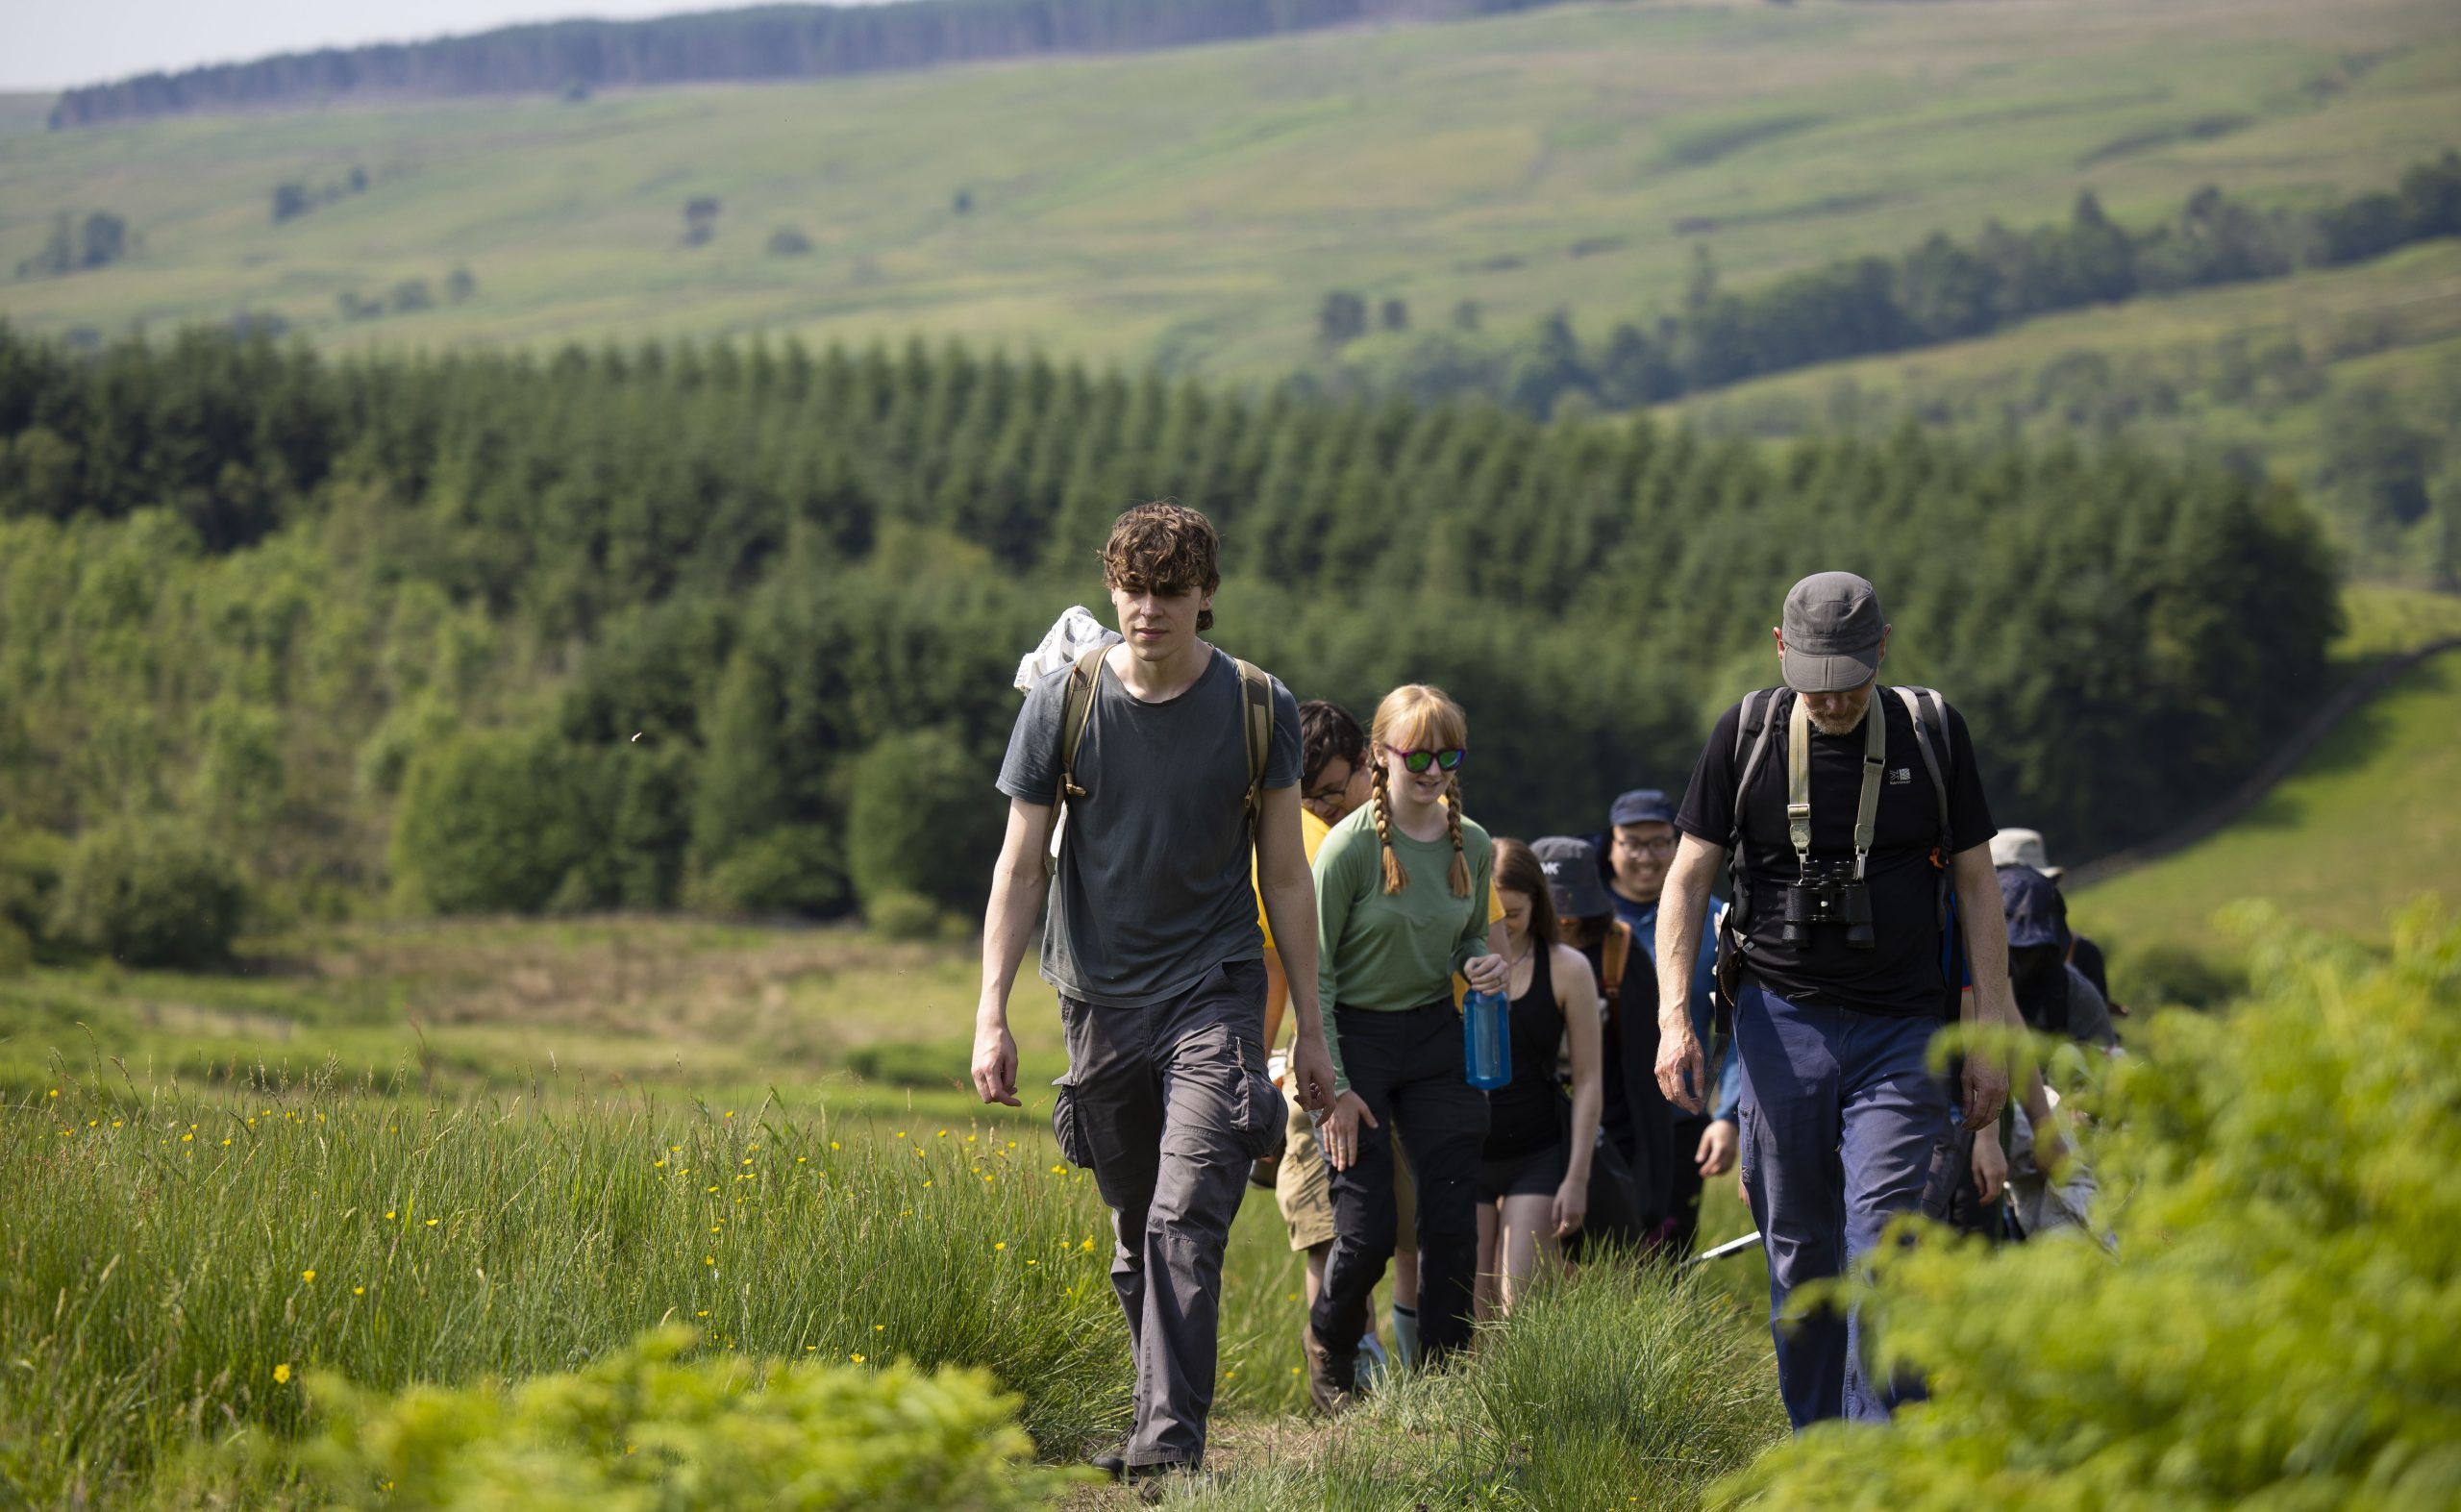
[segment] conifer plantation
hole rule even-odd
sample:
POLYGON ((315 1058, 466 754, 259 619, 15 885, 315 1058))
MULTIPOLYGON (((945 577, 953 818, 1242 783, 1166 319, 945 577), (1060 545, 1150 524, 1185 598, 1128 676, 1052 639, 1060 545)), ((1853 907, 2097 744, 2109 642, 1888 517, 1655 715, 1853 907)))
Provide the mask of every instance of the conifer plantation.
POLYGON ((693 909, 919 919, 976 908, 1002 807, 989 783, 1016 707, 1015 661, 1069 603, 1103 606, 1095 551, 1121 507, 1168 495, 1209 511, 1228 540, 1218 640, 1315 695, 1364 707, 1397 681, 1433 680, 1463 700, 1473 720, 1472 809, 1504 834, 1587 828, 1614 791, 1642 780, 1679 789, 1716 706, 1775 677, 1768 629, 1787 582, 1812 567, 1850 567, 1884 585, 1896 629, 1891 674, 1953 688, 1990 759, 1995 810, 2057 832, 2076 853, 2140 837, 2241 776, 2319 696, 2337 608, 2330 566, 2307 512, 2280 487, 2139 453, 1958 444, 1912 433, 1759 449, 1640 424, 1541 425, 1488 407, 1333 406, 965 351, 697 347, 345 360, 205 333, 79 357, 0 331, 0 904, 30 936, 126 943, 138 924, 95 917, 120 857, 185 857, 180 895, 237 884, 274 919, 401 906, 436 910, 693 909))

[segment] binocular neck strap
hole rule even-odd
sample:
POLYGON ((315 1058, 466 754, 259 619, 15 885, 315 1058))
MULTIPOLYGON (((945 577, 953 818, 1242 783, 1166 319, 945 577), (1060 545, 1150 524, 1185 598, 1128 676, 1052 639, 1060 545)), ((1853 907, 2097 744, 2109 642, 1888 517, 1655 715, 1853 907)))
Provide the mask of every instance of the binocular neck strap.
MULTIPOLYGON (((1808 872, 1811 833, 1809 779, 1810 727, 1806 701, 1799 694, 1794 700, 1789 722, 1787 815, 1789 837, 1802 872, 1808 872)), ((1885 764, 1885 731, 1882 706, 1877 702, 1876 687, 1874 699, 1866 706, 1863 768, 1853 836, 1856 880, 1864 879, 1867 858, 1874 840, 1877 806, 1885 764)))

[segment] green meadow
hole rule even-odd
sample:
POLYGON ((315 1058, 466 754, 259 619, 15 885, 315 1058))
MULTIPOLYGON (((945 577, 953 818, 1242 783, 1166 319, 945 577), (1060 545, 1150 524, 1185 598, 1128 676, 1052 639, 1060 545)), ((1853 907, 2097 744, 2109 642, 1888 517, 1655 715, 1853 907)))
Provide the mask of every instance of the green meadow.
MULTIPOLYGON (((1043 1456, 1076 1457, 1124 1425, 1130 1361, 1108 1283, 1109 1226, 1086 1176, 1060 1165, 1046 1124, 1061 1052, 1049 988, 1023 984, 1011 1005, 1024 1054, 1023 1110, 985 1109, 963 1090, 975 968, 960 947, 882 943, 850 930, 606 920, 368 925, 248 942, 233 971, 215 975, 37 967, 0 983, 0 1152, 24 1179, 0 1190, 0 1333, 34 1369, 0 1381, 0 1471, 37 1505, 82 1497, 98 1505, 311 1504, 285 1448, 320 1429, 302 1388, 319 1371, 375 1390, 513 1380, 581 1367, 653 1326, 693 1327, 702 1353, 752 1359, 983 1366, 1009 1392, 1043 1456)), ((1699 1462, 1651 1473, 1680 1502, 1771 1439, 1776 1426, 1756 1257, 1678 1285, 1660 1274, 1603 1271, 1493 1365, 1526 1399, 1583 1337, 1593 1378, 1676 1394, 1714 1376, 1729 1410, 1634 1446, 1610 1438, 1568 1447, 1562 1475, 1618 1477, 1679 1440, 1699 1462), (1657 1331, 1650 1349, 1610 1348, 1609 1319, 1657 1331)), ((1249 1498, 1294 1472, 1300 1406, 1300 1267, 1269 1193, 1249 1192, 1225 1268, 1220 1456, 1249 1498)), ((1412 1470, 1444 1480, 1495 1473, 1475 1446, 1453 1445, 1412 1470)), ((1320 1446, 1334 1482, 1373 1483, 1376 1459, 1345 1440, 1320 1446)), ((1464 1412, 1463 1386, 1448 1380, 1379 1410, 1464 1412)), ((1712 1238, 1751 1227, 1729 1182, 1711 1195, 1712 1238)))
POLYGON ((1985 337, 1919 351, 1827 364, 1747 383, 1661 407, 1661 415, 1691 420, 1714 434, 1789 436, 1839 427, 1886 428, 1910 418, 2011 431, 2042 439, 2122 433, 2150 446, 2210 454, 2256 448, 2280 477, 2305 482, 2325 459, 2336 395, 2379 389, 2415 413, 2449 413, 2453 374, 2461 371, 2461 246, 2429 242, 2353 268, 2301 273, 2283 280, 2133 299, 2124 305, 2040 317, 1985 337), (2262 373, 2239 390, 2221 388, 2226 352, 2235 345, 2256 363, 2287 348, 2299 355, 2292 383, 2262 373))
POLYGON ((2078 927, 2101 940, 2113 954, 2116 990, 2128 999, 2128 954, 2155 945, 2181 947, 2208 955, 2236 955, 2251 944, 2222 918, 2226 905, 2249 898, 2270 901, 2304 926, 2383 942, 2391 910, 2424 893, 2461 898, 2461 808, 2450 800, 2461 774, 2451 736, 2461 726, 2461 652, 2447 652, 2411 670, 2344 721, 2298 769, 2231 827, 2173 855, 2076 893, 2073 913, 2078 927))
POLYGON ((2087 186, 2120 218, 2164 215, 2206 182, 2286 205, 2375 187, 2452 144, 2461 15, 2432 0, 2359 0, 2326 9, 2288 0, 1964 0, 1937 6, 1600 3, 1454 24, 1340 32, 1136 57, 1051 61, 793 85, 210 118, 47 135, 30 98, 0 113, 0 271, 37 254, 57 213, 115 212, 130 223, 134 255, 101 271, 0 284, 0 312, 35 333, 102 332, 265 313, 328 345, 408 347, 791 334, 815 341, 945 337, 1237 377, 1279 376, 1309 359, 1317 304, 1332 288, 1405 301, 1414 326, 1439 325, 1472 302, 1490 330, 1515 330, 1560 307, 1590 330, 1677 300, 1701 241, 1729 281, 1753 280, 1858 251, 1896 251, 1929 231, 2055 218, 2087 186), (336 303, 425 281, 435 308, 345 323, 336 303), (274 224, 276 186, 341 186, 358 167, 368 186, 274 224), (684 246, 684 203, 706 195, 721 206, 707 244, 684 246), (800 233, 808 254, 770 256, 779 230, 800 233), (466 301, 444 297, 455 269, 476 280, 466 301))

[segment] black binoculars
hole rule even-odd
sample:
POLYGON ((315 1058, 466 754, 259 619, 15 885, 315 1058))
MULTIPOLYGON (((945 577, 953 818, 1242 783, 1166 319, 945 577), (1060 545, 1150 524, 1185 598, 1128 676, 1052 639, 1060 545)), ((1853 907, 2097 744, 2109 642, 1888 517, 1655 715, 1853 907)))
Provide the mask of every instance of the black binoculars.
POLYGON ((1852 860, 1842 859, 1805 863, 1797 881, 1785 887, 1781 940, 1789 948, 1802 949, 1811 945, 1813 926, 1842 924, 1845 930, 1848 947, 1870 950, 1876 943, 1868 890, 1864 881, 1856 878, 1852 860))

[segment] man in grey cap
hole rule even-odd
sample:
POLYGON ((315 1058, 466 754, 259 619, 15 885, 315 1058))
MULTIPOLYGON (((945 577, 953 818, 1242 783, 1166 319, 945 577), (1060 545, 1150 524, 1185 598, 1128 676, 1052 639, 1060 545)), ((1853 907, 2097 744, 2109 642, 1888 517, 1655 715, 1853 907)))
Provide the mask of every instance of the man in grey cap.
MULTIPOLYGON (((2015 1029, 1999 887, 1987 847, 1994 830, 1964 721, 1930 690, 1878 685, 1889 630, 1871 583, 1835 571, 1800 581, 1787 597, 1777 636, 1784 686, 1753 694, 1718 720, 1674 823, 1682 835, 1664 888, 1658 919, 1659 1082, 1669 1099, 1696 1112, 1706 1081, 1690 1009, 1694 962, 1716 874, 1729 868, 1730 902, 1721 932, 1720 980, 1731 1004, 1744 1081, 1739 1135, 1745 1188, 1767 1251, 1780 1394, 1797 1429, 1827 1418, 1879 1419, 1919 1385, 1871 1376, 1855 1311, 1816 1310, 1792 1326, 1776 1326, 1794 1289, 1859 1265, 1894 1216, 1918 1209, 1937 1165, 1953 1153, 1952 1090, 1926 1065, 1933 1032, 1963 1012, 2015 1029)), ((1954 1098, 1969 1128, 1988 1128, 2007 1099, 2007 1070, 1995 1056, 1968 1055, 1954 1098)))

